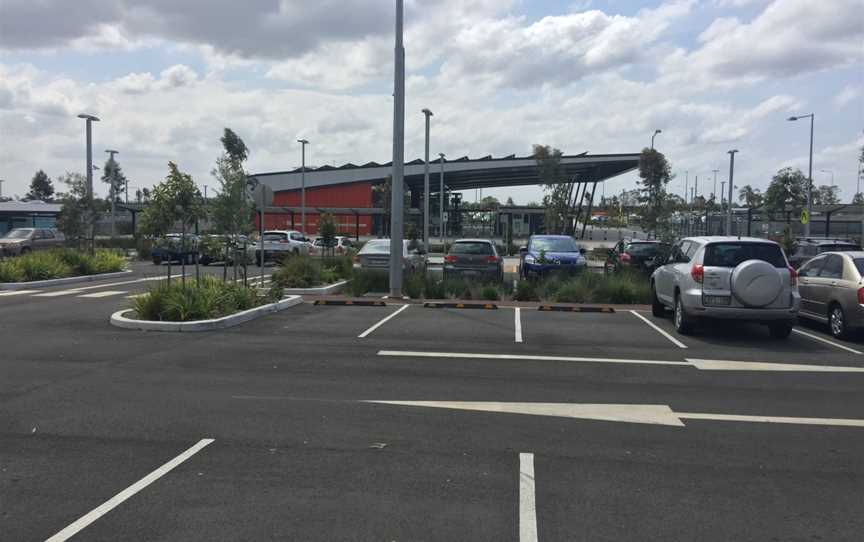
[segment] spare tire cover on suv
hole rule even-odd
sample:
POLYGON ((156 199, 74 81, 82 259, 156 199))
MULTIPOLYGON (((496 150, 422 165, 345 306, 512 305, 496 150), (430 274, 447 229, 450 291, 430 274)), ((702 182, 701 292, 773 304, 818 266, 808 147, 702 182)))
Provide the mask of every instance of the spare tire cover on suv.
POLYGON ((782 290, 782 278, 777 269, 772 264, 756 259, 743 262, 734 269, 731 278, 731 290, 736 299, 745 306, 752 307, 763 307, 772 303, 780 294, 782 290))

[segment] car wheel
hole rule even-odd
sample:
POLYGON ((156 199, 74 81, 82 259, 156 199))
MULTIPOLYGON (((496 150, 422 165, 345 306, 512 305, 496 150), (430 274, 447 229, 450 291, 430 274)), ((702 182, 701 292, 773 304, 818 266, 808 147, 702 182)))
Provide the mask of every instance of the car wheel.
POLYGON ((674 322, 676 331, 680 334, 684 335, 692 333, 693 327, 692 319, 687 314, 682 302, 680 295, 676 295, 675 302, 674 322))
POLYGON ((31 252, 31 249, 28 247, 23 247, 20 252, 21 257, 22 256, 27 254, 31 252))
POLYGON ((832 305, 829 315, 829 325, 831 333, 835 338, 841 339, 846 337, 848 333, 848 326, 844 311, 840 305, 832 305))
POLYGON ((655 285, 652 281, 650 292, 651 290, 652 311, 652 315, 656 317, 664 317, 666 309, 662 302, 659 299, 656 293, 655 285))
POLYGON ((780 324, 773 324, 769 325, 769 331, 772 338, 779 339, 785 339, 789 337, 793 329, 793 325, 788 323, 782 323, 780 324))
POLYGON ((154 265, 158 265, 157 266, 162 264, 162 257, 160 256, 153 256, 152 259, 154 265))

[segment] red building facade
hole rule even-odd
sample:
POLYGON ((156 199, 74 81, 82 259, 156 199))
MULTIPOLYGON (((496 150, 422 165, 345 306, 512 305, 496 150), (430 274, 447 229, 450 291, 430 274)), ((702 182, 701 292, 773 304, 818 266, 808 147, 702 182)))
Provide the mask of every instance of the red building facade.
MULTIPOLYGON (((357 182, 306 189, 306 235, 317 235, 320 216, 317 208, 343 208, 360 209, 373 207, 372 182, 357 182)), ((360 235, 371 235, 373 228, 373 215, 333 214, 337 224, 337 232, 341 235, 353 236, 360 235)), ((299 210, 294 210, 292 223, 292 214, 286 211, 265 214, 264 229, 300 229, 301 217, 299 210)), ((301 208, 301 190, 287 190, 275 192, 273 207, 284 207, 301 208)), ((256 215, 256 229, 258 226, 258 219, 256 215)))

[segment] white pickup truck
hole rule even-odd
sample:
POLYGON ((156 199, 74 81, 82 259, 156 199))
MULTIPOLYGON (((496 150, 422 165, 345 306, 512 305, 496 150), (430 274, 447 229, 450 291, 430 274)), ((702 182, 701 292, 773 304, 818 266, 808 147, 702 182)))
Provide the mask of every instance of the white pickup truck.
MULTIPOLYGON (((299 255, 309 255, 311 244, 307 238, 305 238, 301 232, 292 230, 270 230, 263 233, 264 262, 269 261, 280 260, 289 257, 299 255)), ((257 262, 261 260, 260 250, 260 246, 256 246, 255 253, 255 261, 257 262)))

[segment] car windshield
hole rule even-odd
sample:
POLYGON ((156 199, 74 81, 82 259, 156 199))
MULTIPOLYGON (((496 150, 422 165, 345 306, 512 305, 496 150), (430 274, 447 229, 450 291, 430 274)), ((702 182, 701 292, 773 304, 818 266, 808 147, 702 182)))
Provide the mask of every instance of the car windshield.
POLYGON ((493 255, 494 253, 492 245, 490 243, 482 242, 456 242, 451 248, 450 253, 456 255, 493 255))
POLYGON ((632 255, 639 256, 655 255, 658 251, 659 244, 655 243, 632 243, 626 246, 625 251, 626 252, 632 255))
POLYGON ((28 237, 33 231, 32 229, 17 229, 9 232, 2 238, 7 239, 23 239, 28 237))
POLYGON ((362 254, 389 254, 390 250, 390 240, 374 240, 366 243, 366 244, 360 252, 362 254))
POLYGON ((579 252, 579 247, 573 238, 565 237, 555 237, 553 238, 535 238, 530 241, 530 250, 536 252, 542 251, 551 252, 579 252))
POLYGON ((859 251, 862 249, 854 244, 835 244, 833 245, 820 245, 819 249, 821 253, 822 252, 848 252, 859 251))
POLYGON ((282 233, 266 233, 262 236, 264 241, 277 242, 282 241, 287 239, 287 235, 282 233))
POLYGON ((779 245, 765 243, 729 242, 727 243, 717 243, 709 244, 706 248, 703 264, 709 267, 724 267, 733 268, 746 261, 755 259, 767 262, 778 268, 786 268, 787 264, 779 245))

